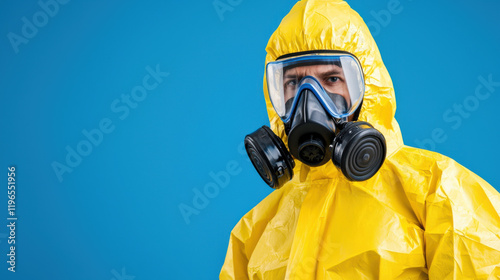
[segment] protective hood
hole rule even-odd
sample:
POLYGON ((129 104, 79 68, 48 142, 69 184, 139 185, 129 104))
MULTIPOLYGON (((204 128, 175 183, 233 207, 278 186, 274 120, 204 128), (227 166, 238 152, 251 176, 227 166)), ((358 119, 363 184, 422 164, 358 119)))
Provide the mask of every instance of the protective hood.
MULTIPOLYGON (((376 44, 362 18, 344 1, 299 1, 292 9, 272 35, 266 48, 267 54, 265 63, 273 62, 279 57, 284 55, 313 50, 333 50, 346 51, 354 55, 359 59, 365 75, 365 95, 359 120, 369 122, 385 136, 387 143, 387 156, 389 157, 402 146, 403 142, 399 126, 394 117, 396 109, 396 104, 392 81, 383 62, 376 44)), ((331 162, 321 167, 311 168, 297 161, 294 180, 305 181, 339 176, 339 172, 331 162)), ((273 108, 267 89, 267 82, 264 74, 264 90, 267 110, 272 130, 281 137, 284 143, 288 142, 284 130, 283 123, 273 108)))
MULTIPOLYGON (((272 35, 267 46, 266 63, 274 61, 282 55, 313 50, 337 50, 350 52, 360 60, 365 76, 365 93, 359 120, 369 122, 384 135, 387 143, 387 157, 380 170, 370 179, 360 182, 349 182, 331 162, 319 167, 311 167, 296 161, 293 179, 279 189, 274 191, 245 215, 232 230, 225 262, 220 274, 220 279, 402 279, 500 279, 500 194, 490 185, 478 176, 448 157, 432 152, 404 145, 398 124, 394 118, 396 107, 393 85, 374 41, 361 17, 343 1, 328 1, 310 0, 297 3, 272 35)), ((268 95, 266 81, 264 80, 265 99, 272 130, 287 143, 283 123, 274 110, 268 95)), ((256 189, 266 186, 262 183, 256 189)))

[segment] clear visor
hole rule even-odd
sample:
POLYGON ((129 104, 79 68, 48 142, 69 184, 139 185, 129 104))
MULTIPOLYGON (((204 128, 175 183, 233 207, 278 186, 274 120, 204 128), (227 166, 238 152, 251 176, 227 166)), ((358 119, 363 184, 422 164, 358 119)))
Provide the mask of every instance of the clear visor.
POLYGON ((360 104, 364 95, 364 81, 362 69, 357 59, 352 55, 343 53, 338 55, 310 54, 268 63, 266 67, 266 75, 269 95, 274 108, 276 112, 284 122, 289 120, 291 113, 295 108, 299 94, 298 93, 305 89, 313 90, 324 106, 327 111, 335 118, 343 118, 353 114, 360 104))

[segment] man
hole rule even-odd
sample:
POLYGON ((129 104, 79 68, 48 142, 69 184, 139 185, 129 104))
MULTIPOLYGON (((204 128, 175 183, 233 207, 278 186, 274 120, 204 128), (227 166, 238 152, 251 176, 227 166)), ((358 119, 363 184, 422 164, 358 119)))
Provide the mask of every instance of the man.
POLYGON ((232 231, 225 263, 220 274, 221 279, 500 279, 500 194, 485 181, 451 159, 439 154, 404 145, 398 124, 394 118, 396 106, 392 83, 375 43, 362 19, 344 1, 300 1, 292 9, 271 37, 266 50, 265 98, 272 130, 263 128, 246 137, 246 146, 255 167, 266 182, 277 189, 244 216, 232 231), (353 151, 349 150, 357 145, 361 148, 353 151))

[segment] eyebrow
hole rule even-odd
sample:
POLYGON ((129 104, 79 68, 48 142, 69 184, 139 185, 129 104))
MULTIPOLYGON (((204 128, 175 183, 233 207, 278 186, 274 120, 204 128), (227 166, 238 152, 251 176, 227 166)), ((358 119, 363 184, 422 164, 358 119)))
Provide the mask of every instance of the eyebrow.
POLYGON ((290 75, 285 75, 284 78, 287 79, 294 79, 298 77, 298 75, 290 74, 292 75, 288 74, 290 75))
MULTIPOLYGON (((333 69, 325 72, 319 73, 319 74, 323 76, 336 75, 343 75, 343 71, 342 68, 336 65, 333 66, 337 66, 333 69)), ((298 77, 300 75, 292 74, 286 74, 287 71, 290 71, 288 70, 285 71, 284 79, 293 79, 298 77)))
POLYGON ((343 75, 343 71, 336 70, 332 70, 325 72, 319 74, 323 76, 336 75, 343 75))

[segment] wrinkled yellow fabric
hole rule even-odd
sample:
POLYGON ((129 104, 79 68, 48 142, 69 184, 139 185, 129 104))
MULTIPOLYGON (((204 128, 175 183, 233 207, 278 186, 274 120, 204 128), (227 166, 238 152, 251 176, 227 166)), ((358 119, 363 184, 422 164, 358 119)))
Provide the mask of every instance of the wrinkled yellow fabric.
MULTIPOLYGON (((267 48, 266 63, 274 61, 281 55, 312 50, 341 50, 351 52, 359 58, 365 74, 366 90, 360 120, 367 121, 385 135, 388 151, 386 161, 375 176, 365 182, 349 182, 331 162, 323 166, 311 168, 296 161, 293 180, 271 194, 244 216, 231 232, 227 254, 219 279, 500 279, 500 195, 492 186, 453 160, 440 154, 404 145, 399 127, 394 117, 396 106, 392 81, 383 63, 377 47, 367 27, 359 15, 344 1, 300 1, 293 8, 270 38, 267 48)), ((272 130, 287 143, 283 125, 271 106, 264 79, 265 99, 272 130)))

